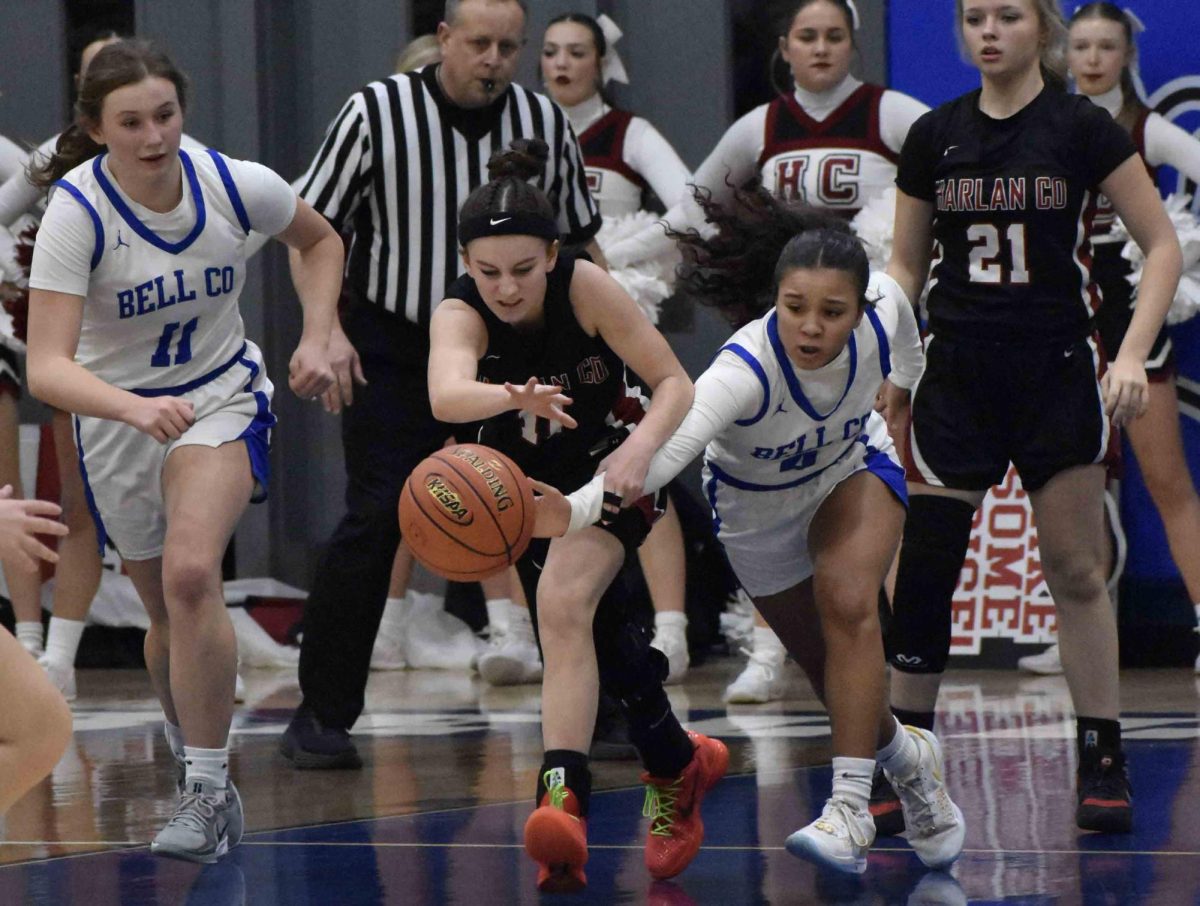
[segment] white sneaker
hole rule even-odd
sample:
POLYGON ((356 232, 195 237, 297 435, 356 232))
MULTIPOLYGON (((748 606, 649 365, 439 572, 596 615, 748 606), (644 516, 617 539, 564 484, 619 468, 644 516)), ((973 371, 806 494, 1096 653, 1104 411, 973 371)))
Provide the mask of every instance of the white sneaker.
POLYGON ((1056 642, 1040 653, 1021 657, 1017 663, 1019 670, 1040 675, 1060 675, 1064 672, 1061 661, 1059 645, 1056 642))
POLYGON ((444 601, 439 595, 415 594, 412 614, 403 628, 403 659, 411 669, 468 670, 476 659, 480 646, 480 641, 467 623, 444 610, 444 601))
POLYGON ((785 691, 785 685, 782 673, 784 656, 782 651, 755 652, 751 654, 749 662, 742 672, 726 688, 723 695, 723 701, 730 704, 760 704, 782 699, 785 691))
POLYGON ((784 843, 787 851, 800 858, 847 873, 861 874, 866 870, 868 851, 875 837, 874 821, 867 810, 857 811, 841 799, 830 797, 818 819, 790 835, 784 843))
POLYGON ((927 868, 942 869, 949 867, 960 855, 965 840, 965 824, 960 808, 951 800, 944 781, 944 762, 940 743, 934 735, 923 729, 907 726, 904 731, 909 733, 918 747, 920 755, 917 768, 911 776, 902 780, 885 769, 885 775, 897 792, 904 815, 907 840, 927 868))
POLYGON ((667 657, 669 664, 669 673, 666 681, 668 685, 680 683, 686 675, 690 662, 690 657, 686 637, 686 631, 682 629, 659 627, 650 646, 660 651, 667 657))
POLYGON ((479 655, 476 666, 483 680, 493 686, 509 686, 541 682, 542 665, 537 647, 532 641, 506 631, 494 631, 486 649, 479 655))
POLYGON ((38 660, 38 664, 45 670, 50 680, 68 702, 73 701, 77 698, 76 676, 74 667, 70 665, 63 665, 43 654, 38 660))
POLYGON ((375 639, 370 662, 370 669, 384 671, 405 669, 407 665, 403 654, 404 642, 402 635, 395 633, 382 623, 375 639))

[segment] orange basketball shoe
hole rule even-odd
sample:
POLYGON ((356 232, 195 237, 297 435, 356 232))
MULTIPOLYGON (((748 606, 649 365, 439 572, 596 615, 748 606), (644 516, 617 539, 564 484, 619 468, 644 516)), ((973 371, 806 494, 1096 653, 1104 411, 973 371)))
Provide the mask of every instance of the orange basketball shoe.
POLYGON ((587 882, 583 867, 588 858, 585 819, 579 817, 579 804, 573 792, 561 783, 551 785, 551 772, 547 771, 545 779, 547 789, 538 808, 533 811, 526 823, 524 830, 525 850, 539 866, 537 885, 539 891, 550 893, 571 893, 583 890, 587 882))
POLYGON ((646 786, 646 796, 643 814, 651 820, 645 847, 645 863, 651 875, 659 881, 675 877, 687 867, 700 849, 704 833, 700 810, 702 798, 726 774, 729 758, 727 747, 718 740, 690 731, 688 735, 694 746, 693 759, 676 778, 654 778, 644 773, 642 779, 646 786))

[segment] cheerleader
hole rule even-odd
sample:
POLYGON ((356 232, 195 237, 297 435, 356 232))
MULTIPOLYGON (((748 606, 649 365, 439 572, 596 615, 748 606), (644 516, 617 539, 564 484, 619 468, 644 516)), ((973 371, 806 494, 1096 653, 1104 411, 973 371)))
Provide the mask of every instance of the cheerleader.
MULTIPOLYGON (((863 873, 876 831, 868 805, 877 760, 895 784, 909 825, 909 842, 926 866, 945 869, 958 857, 966 834, 961 813, 946 793, 940 744, 929 731, 903 728, 886 708, 886 676, 878 609, 879 592, 900 539, 906 501, 903 472, 884 420, 873 408, 882 382, 887 396, 904 395, 921 374, 923 360, 914 312, 896 283, 883 274, 870 275, 866 252, 844 221, 760 192, 736 196, 735 211, 704 203, 708 220, 721 228, 711 241, 691 233, 680 238, 696 267, 687 281, 690 293, 719 307, 739 329, 699 379, 691 411, 650 462, 644 490, 652 493, 704 451, 704 492, 737 579, 804 669, 830 714, 833 750, 833 791, 819 818, 787 838, 788 851, 844 872, 863 873)), ((560 511, 555 524, 539 514, 538 532, 580 527, 614 517, 598 478, 571 496, 567 515, 553 489, 544 488, 540 509, 560 511)))
MULTIPOLYGON (((566 13, 551 20, 543 39, 541 70, 546 91, 566 112, 579 141, 587 173, 589 191, 605 220, 596 241, 604 248, 650 224, 654 217, 643 209, 648 192, 670 209, 682 199, 691 174, 668 141, 647 120, 615 107, 606 96, 603 86, 610 81, 627 82, 624 66, 614 46, 622 33, 607 15, 595 19, 583 13, 566 13)), ((675 508, 668 497, 667 510, 638 552, 655 613, 654 646, 663 651, 672 666, 668 681, 676 684, 685 676, 689 662, 684 606, 685 562, 682 532, 675 508)), ((678 257, 672 248, 664 257, 631 262, 611 272, 617 281, 636 300, 654 324, 658 319, 658 305, 671 293, 678 257)))
POLYGON ((937 692, 949 653, 951 602, 966 552, 974 511, 1013 464, 1030 496, 1039 531, 1040 561, 1056 607, 1063 664, 1076 712, 1078 755, 1076 823, 1081 829, 1125 833, 1132 827, 1132 805, 1120 732, 1116 623, 1105 585, 1103 511, 1105 464, 1115 450, 1113 427, 1127 424, 1147 409, 1145 361, 1175 292, 1181 265, 1179 242, 1130 136, 1104 111, 1064 90, 1066 27, 1055 0, 956 0, 956 25, 962 45, 981 74, 981 88, 948 103, 914 123, 901 155, 893 249, 888 271, 913 300, 931 280, 926 370, 912 397, 905 452, 911 502, 900 553, 889 645, 893 708, 906 724, 932 728, 937 692), (1091 284, 1088 224, 1097 209, 1096 187, 1108 197, 1147 257, 1138 300, 1123 341, 1108 367, 1090 333, 1099 299, 1091 284), (935 241, 941 252, 931 276, 929 267, 935 241))
MULTIPOLYGON (((801 201, 851 218, 869 201, 884 194, 893 183, 901 147, 912 123, 929 108, 907 95, 863 82, 851 74, 859 16, 852 0, 804 0, 793 4, 778 41, 778 52, 791 71, 795 90, 749 112, 732 125, 696 173, 694 182, 720 204, 730 204, 734 188, 754 180, 780 199, 801 201)), ((750 660, 742 673, 726 689, 724 699, 732 703, 760 703, 783 697, 783 646, 759 618, 755 629, 750 660)), ((654 254, 670 241, 657 226, 605 250, 611 266, 621 267, 630 259, 654 254)), ((689 194, 663 218, 673 230, 704 226, 704 212, 689 194)))
POLYGON ((81 84, 75 123, 60 140, 50 163, 36 173, 40 186, 56 185, 39 233, 32 266, 28 367, 30 392, 55 407, 72 413, 80 468, 100 542, 111 537, 150 616, 145 659, 166 719, 166 733, 181 776, 179 803, 150 848, 158 854, 212 863, 239 842, 244 827, 240 798, 228 775, 228 736, 234 697, 236 642, 222 593, 220 563, 246 503, 266 498, 272 390, 257 347, 245 338, 237 301, 246 274, 244 244, 252 226, 291 245, 296 287, 304 309, 304 331, 290 363, 289 384, 301 398, 318 399, 346 373, 348 362, 330 363, 329 347, 343 262, 338 235, 280 177, 258 164, 229 159, 214 151, 192 154, 180 149, 187 81, 167 57, 143 42, 119 41, 98 51, 81 84))

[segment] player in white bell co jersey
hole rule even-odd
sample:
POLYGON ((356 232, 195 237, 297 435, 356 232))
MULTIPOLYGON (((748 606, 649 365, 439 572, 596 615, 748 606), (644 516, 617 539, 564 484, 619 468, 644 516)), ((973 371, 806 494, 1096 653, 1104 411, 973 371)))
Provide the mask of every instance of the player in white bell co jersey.
POLYGON ((33 394, 74 415, 80 466, 100 538, 111 536, 151 618, 144 651, 151 679, 163 707, 168 741, 179 766, 181 801, 151 847, 158 854, 212 863, 240 840, 243 826, 240 798, 228 777, 228 735, 233 705, 236 643, 222 594, 220 563, 245 504, 266 495, 271 389, 258 348, 245 338, 237 300, 245 278, 244 242, 252 227, 291 245, 296 287, 304 309, 304 331, 289 368, 289 385, 302 398, 330 400, 341 378, 329 357, 343 260, 338 235, 279 177, 261 165, 228 159, 216 152, 192 153, 179 150, 186 81, 167 57, 144 42, 120 41, 98 52, 81 85, 75 120, 48 166, 36 174, 40 183, 56 185, 39 232, 31 275, 28 377, 33 394))
MULTIPOLYGON (((888 710, 879 609, 882 584, 901 537, 906 501, 904 473, 881 414, 882 397, 904 396, 922 374, 923 357, 914 314, 899 285, 883 274, 870 275, 865 250, 844 221, 803 206, 787 205, 763 190, 735 193, 735 211, 702 200, 708 220, 720 229, 712 240, 692 234, 679 237, 696 268, 683 278, 689 293, 718 306, 739 328, 697 382, 694 404, 682 424, 652 459, 644 488, 659 489, 704 450, 704 488, 718 533, 738 579, 801 666, 829 711, 833 738, 833 790, 819 818, 787 839, 788 850, 843 872, 862 873, 875 831, 868 804, 876 760, 894 780, 911 820, 909 842, 926 865, 944 868, 958 857, 964 838, 964 820, 945 789, 940 746, 932 734, 903 729, 888 710)), ((613 516, 614 504, 603 493, 603 475, 568 497, 570 512, 553 489, 543 486, 536 534, 573 530, 613 516)))
MULTIPOLYGON (((851 72, 859 14, 852 0, 800 0, 791 4, 779 36, 779 53, 791 72, 795 88, 737 119, 696 172, 694 182, 719 202, 729 204, 734 189, 754 180, 780 199, 800 201, 849 218, 893 185, 900 149, 912 123, 929 108, 905 94, 860 81, 851 72)), ((725 690, 724 699, 731 703, 762 703, 783 697, 782 669, 785 651, 777 638, 758 619, 746 668, 725 690)), ((662 254, 671 241, 658 224, 604 250, 611 267, 623 267, 630 261, 662 254)), ((667 226, 681 232, 690 226, 703 230, 704 212, 689 194, 663 217, 667 226)))

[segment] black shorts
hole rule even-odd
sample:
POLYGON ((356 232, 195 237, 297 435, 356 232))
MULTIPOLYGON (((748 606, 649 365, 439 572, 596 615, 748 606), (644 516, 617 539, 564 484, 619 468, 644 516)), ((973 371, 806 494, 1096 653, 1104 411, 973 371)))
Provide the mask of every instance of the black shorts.
MULTIPOLYGON (((1092 270, 1093 281, 1099 286, 1103 300, 1095 320, 1106 359, 1110 362, 1116 357, 1132 319, 1135 296, 1134 289, 1126 277, 1132 272, 1132 265, 1121 256, 1122 243, 1103 243, 1095 246, 1092 270)), ((1146 376, 1150 382, 1163 382, 1173 379, 1175 372, 1174 352, 1169 331, 1164 327, 1157 336, 1145 363, 1146 376)))
POLYGON ((1002 482, 1011 462, 1027 491, 1038 491, 1057 473, 1078 465, 1111 463, 1117 455, 1117 438, 1105 414, 1098 379, 1104 362, 1096 340, 1090 338, 1045 345, 976 342, 934 335, 926 345, 926 370, 914 392, 904 454, 908 481, 961 490, 983 491, 1002 482))

